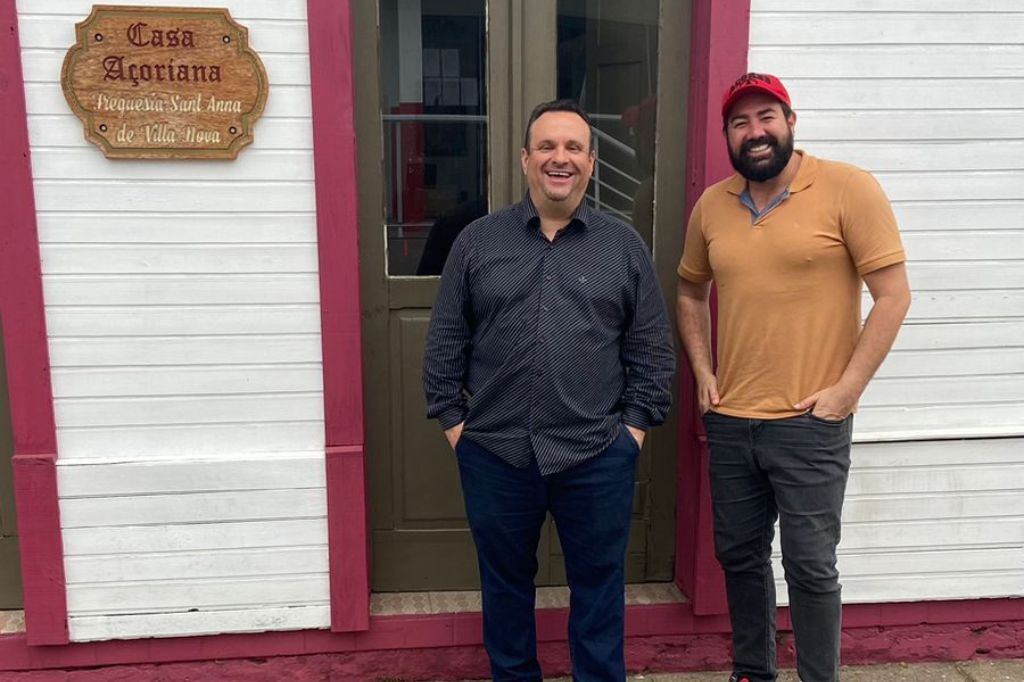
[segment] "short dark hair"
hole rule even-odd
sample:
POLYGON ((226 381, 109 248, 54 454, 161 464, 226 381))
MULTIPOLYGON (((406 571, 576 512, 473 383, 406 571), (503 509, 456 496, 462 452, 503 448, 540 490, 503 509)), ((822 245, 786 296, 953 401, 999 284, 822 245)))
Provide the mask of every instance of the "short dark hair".
POLYGON ((594 151, 596 134, 589 116, 576 100, 570 99, 561 99, 540 103, 532 111, 527 123, 524 140, 524 148, 529 151, 532 124, 545 113, 556 111, 563 111, 577 114, 586 123, 590 130, 590 151, 594 151))

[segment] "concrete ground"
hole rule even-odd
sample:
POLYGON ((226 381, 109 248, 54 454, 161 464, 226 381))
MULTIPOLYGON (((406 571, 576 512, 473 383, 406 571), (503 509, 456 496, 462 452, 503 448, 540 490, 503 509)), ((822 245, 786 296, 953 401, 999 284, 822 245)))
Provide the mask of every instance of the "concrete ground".
MULTIPOLYGON (((893 664, 876 666, 855 666, 843 667, 842 682, 916 682, 1024 682, 1024 660, 1006 660, 954 663, 893 664)), ((725 673, 688 673, 684 674, 665 674, 637 675, 629 678, 630 682, 726 682, 729 676, 725 673)), ((784 671, 779 677, 779 682, 799 682, 794 671, 784 671)))
MULTIPOLYGON (((1024 660, 1003 660, 999 661, 981 661, 957 663, 935 663, 893 664, 874 666, 847 666, 842 669, 842 682, 1024 682, 1024 660)), ((728 673, 722 672, 708 673, 646 674, 633 675, 628 678, 629 682, 727 682, 728 673)), ((793 670, 782 671, 778 682, 800 682, 793 670)), ((556 678, 548 682, 570 682, 568 678, 556 678)))

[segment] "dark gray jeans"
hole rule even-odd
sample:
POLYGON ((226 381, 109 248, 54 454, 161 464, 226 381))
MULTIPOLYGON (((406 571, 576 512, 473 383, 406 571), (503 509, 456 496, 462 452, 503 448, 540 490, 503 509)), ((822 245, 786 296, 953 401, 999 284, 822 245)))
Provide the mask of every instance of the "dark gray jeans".
POLYGON ((776 680, 775 620, 776 598, 770 558, 775 519, 779 518, 783 561, 796 647, 798 674, 803 682, 833 682, 839 679, 841 600, 836 563, 836 548, 840 538, 840 517, 849 470, 852 416, 840 422, 825 421, 809 414, 775 420, 738 418, 710 412, 704 418, 710 449, 710 475, 714 520, 716 555, 724 570, 733 634, 736 679, 747 677, 752 682, 776 680))

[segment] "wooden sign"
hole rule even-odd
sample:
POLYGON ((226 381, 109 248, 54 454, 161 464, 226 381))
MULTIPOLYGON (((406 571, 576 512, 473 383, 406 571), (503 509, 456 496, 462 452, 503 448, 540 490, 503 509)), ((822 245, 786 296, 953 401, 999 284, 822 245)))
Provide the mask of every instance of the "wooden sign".
POLYGON ((253 140, 252 127, 263 111, 268 93, 267 75, 259 56, 248 47, 247 29, 234 22, 226 9, 96 5, 87 19, 76 25, 77 42, 65 56, 61 79, 66 100, 83 124, 86 139, 100 147, 108 158, 159 159, 232 159, 253 140))

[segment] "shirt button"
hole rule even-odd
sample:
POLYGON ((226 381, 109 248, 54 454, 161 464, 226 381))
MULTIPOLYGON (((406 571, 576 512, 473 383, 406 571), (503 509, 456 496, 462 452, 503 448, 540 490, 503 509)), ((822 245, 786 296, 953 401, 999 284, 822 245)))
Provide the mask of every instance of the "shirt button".
POLYGON ((541 310, 545 312, 549 311, 549 307, 546 305, 542 305, 541 308, 541 310))
POLYGON ((553 279, 551 275, 545 275, 544 279, 546 280, 544 281, 550 281, 553 279))
POLYGON ((537 338, 537 339, 539 343, 543 343, 545 341, 545 337, 543 335, 539 335, 537 338))

